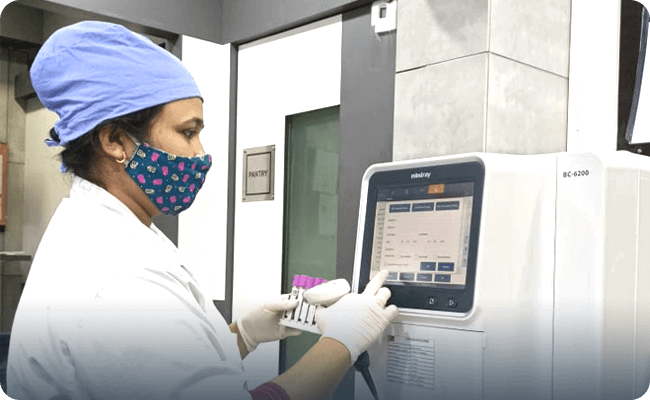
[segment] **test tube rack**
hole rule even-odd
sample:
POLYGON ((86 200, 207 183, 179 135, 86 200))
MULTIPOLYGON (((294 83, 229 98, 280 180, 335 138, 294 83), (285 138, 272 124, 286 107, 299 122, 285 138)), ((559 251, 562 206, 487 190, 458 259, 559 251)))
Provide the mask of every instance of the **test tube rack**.
POLYGON ((292 289, 289 298, 291 300, 298 300, 298 306, 293 311, 287 311, 280 321, 280 324, 289 327, 318 334, 321 333, 316 324, 315 314, 316 306, 308 303, 303 297, 305 291, 328 281, 321 278, 316 278, 305 275, 296 275, 293 280, 292 289))

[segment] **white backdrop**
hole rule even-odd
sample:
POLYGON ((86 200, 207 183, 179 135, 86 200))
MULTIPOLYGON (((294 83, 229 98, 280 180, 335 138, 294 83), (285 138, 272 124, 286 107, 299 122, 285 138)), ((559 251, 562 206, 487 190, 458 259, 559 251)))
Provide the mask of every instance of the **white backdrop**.
POLYGON ((182 57, 183 63, 192 75, 198 86, 204 99, 203 110, 205 127, 200 136, 204 150, 213 157, 213 164, 208 174, 204 185, 192 206, 186 211, 179 215, 178 247, 189 259, 198 282, 210 291, 213 300, 225 300, 225 289, 227 217, 228 162, 230 55, 230 45, 221 45, 183 35, 182 44, 182 57))
POLYGON ((618 122, 618 79, 620 16, 620 0, 572 0, 570 65, 569 74, 569 100, 567 146, 567 151, 611 151, 616 149, 618 122))

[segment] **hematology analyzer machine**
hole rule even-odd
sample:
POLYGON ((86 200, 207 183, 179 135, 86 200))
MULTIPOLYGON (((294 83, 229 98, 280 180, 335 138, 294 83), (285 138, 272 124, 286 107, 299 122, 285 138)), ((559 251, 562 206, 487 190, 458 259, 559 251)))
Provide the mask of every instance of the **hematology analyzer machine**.
MULTIPOLYGON (((400 317, 369 350, 372 375, 381 399, 531 400, 634 399, 644 395, 650 380, 650 158, 625 152, 613 152, 605 155, 568 153, 531 156, 472 154, 372 165, 364 176, 352 290, 361 291, 370 279, 382 269, 389 269, 388 286, 393 294, 391 302, 400 308, 400 317)), ((369 390, 358 373, 354 399, 373 399, 369 390)))

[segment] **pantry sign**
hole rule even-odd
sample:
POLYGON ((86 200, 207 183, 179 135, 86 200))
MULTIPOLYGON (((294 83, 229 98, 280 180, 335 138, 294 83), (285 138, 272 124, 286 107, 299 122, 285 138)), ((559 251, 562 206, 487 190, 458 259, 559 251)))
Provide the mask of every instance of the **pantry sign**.
POLYGON ((242 202, 274 200, 275 151, 275 145, 252 148, 243 150, 243 169, 242 202))

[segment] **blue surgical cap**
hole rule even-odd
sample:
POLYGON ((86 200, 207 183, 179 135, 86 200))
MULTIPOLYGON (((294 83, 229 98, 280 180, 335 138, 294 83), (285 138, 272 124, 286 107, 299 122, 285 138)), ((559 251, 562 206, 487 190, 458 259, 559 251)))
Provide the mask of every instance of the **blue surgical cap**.
POLYGON ((200 92, 191 75, 177 58, 145 37, 116 24, 93 21, 84 21, 58 30, 49 37, 39 51, 30 70, 32 84, 42 104, 61 117, 53 126, 61 142, 47 139, 46 143, 51 146, 63 146, 85 134, 104 121, 172 101, 193 97, 200 97, 200 92))

